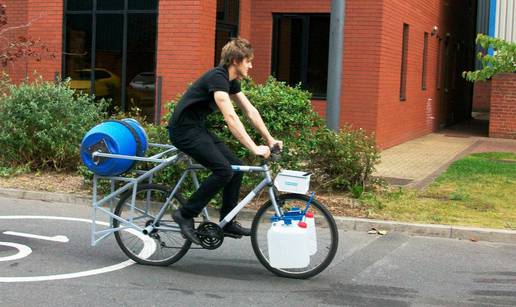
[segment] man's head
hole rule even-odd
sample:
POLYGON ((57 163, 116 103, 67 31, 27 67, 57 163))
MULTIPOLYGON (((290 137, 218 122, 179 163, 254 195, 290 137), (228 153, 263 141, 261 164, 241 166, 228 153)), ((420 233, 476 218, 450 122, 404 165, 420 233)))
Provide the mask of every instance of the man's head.
POLYGON ((230 41, 222 48, 220 65, 221 64, 229 69, 232 66, 234 66, 236 70, 237 76, 240 79, 247 76, 248 70, 250 68, 252 68, 252 61, 254 52, 252 47, 250 43, 246 39, 240 38, 235 38, 230 41))

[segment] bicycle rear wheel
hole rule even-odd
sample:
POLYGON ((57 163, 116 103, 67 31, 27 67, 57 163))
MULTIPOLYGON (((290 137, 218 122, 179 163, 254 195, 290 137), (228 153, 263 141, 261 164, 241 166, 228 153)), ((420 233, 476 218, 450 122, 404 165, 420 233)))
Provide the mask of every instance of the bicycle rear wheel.
MULTIPOLYGON (((172 219, 171 215, 184 201, 181 197, 177 195, 171 201, 163 217, 157 226, 167 228, 173 227, 178 229, 165 229, 159 228, 146 235, 139 231, 133 228, 127 228, 115 232, 115 237, 118 244, 124 253, 130 258, 140 264, 165 266, 174 263, 184 256, 190 247, 192 242, 183 237, 177 225, 172 219)), ((131 205, 132 197, 132 190, 123 194, 115 209, 114 214, 125 220, 130 220, 139 227, 144 228, 153 222, 170 194, 170 190, 161 185, 153 184, 144 184, 137 188, 134 210, 131 205)), ((113 225, 116 228, 124 224, 114 218, 113 225)))
MULTIPOLYGON (((258 211, 253 220, 251 238, 252 246, 255 253, 260 262, 270 271, 277 275, 282 277, 303 279, 312 277, 323 271, 332 261, 336 253, 338 245, 338 232, 336 224, 332 216, 326 208, 320 203, 313 198, 309 211, 313 213, 315 218, 317 243, 317 252, 310 257, 310 262, 307 267, 294 269, 290 268, 276 268, 272 267, 269 260, 267 234, 272 224, 271 217, 276 216, 274 206, 270 200, 263 205, 258 211)), ((278 204, 282 210, 284 212, 293 207, 304 209, 310 197, 299 194, 284 194, 279 196, 279 200, 278 204)))

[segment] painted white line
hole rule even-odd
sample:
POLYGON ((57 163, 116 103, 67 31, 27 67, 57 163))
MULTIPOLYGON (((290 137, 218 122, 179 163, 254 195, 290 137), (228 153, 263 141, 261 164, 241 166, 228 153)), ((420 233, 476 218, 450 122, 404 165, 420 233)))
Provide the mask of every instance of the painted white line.
POLYGON ((61 235, 53 236, 53 237, 38 235, 25 233, 9 231, 5 231, 4 234, 9 235, 22 237, 38 239, 50 241, 66 243, 70 241, 69 240, 66 236, 61 235))
MULTIPOLYGON (((58 280, 83 277, 106 273, 122 269, 136 263, 132 260, 128 260, 118 264, 91 270, 65 274, 41 276, 19 277, 0 277, 0 282, 30 282, 39 281, 58 280)), ((125 229, 130 233, 135 235, 144 242, 144 246, 139 256, 143 258, 148 258, 153 254, 157 247, 156 243, 149 237, 133 229, 125 229)), ((0 220, 5 219, 5 220, 18 219, 43 219, 52 220, 75 221, 88 223, 92 223, 92 221, 88 219, 66 217, 44 216, 0 216, 0 220)), ((96 224, 107 226, 109 226, 109 224, 105 222, 101 222, 97 221, 96 224)))
POLYGON ((9 261, 21 259, 27 256, 32 252, 31 248, 25 245, 9 242, 0 242, 0 245, 5 246, 12 247, 18 250, 18 251, 15 255, 3 257, 0 257, 0 261, 9 261))

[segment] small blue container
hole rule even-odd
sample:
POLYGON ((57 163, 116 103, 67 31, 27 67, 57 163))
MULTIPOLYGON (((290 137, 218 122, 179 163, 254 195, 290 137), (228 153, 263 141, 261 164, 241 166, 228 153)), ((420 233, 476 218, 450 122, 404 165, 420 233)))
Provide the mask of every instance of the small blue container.
POLYGON ((281 217, 274 216, 270 218, 271 222, 276 222, 280 220, 283 220, 285 224, 290 225, 294 221, 302 221, 304 218, 304 213, 301 209, 296 207, 292 207, 289 211, 285 212, 284 213, 283 217, 279 218, 281 217))
POLYGON ((142 126, 135 119, 125 119, 121 121, 113 120, 104 122, 96 126, 89 130, 82 140, 80 154, 83 162, 85 166, 97 175, 106 176, 114 176, 119 175, 131 169, 136 162, 132 160, 100 157, 92 158, 93 152, 97 151, 107 153, 134 156, 144 156, 148 145, 147 136, 142 126))

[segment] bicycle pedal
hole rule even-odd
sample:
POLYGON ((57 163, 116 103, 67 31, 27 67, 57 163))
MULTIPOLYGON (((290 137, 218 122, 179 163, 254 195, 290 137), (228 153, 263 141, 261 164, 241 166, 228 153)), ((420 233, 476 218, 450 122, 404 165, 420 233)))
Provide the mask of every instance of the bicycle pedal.
POLYGON ((235 239, 239 239, 242 238, 242 235, 234 234, 235 233, 224 232, 224 237, 230 237, 235 239))

